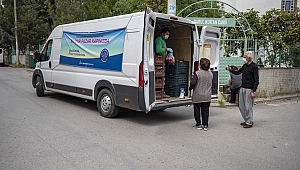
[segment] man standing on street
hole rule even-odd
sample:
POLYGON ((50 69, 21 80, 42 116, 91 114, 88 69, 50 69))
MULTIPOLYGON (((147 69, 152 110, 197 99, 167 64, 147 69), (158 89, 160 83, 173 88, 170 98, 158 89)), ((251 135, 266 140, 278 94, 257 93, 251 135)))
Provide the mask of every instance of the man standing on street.
POLYGON ((239 109, 244 120, 244 122, 240 124, 245 128, 251 128, 253 125, 253 107, 255 95, 259 82, 258 68, 257 64, 252 61, 253 59, 253 52, 249 51, 248 51, 244 54, 243 59, 244 63, 245 63, 239 70, 235 71, 233 70, 228 66, 225 68, 228 70, 232 73, 236 75, 243 73, 242 74, 242 85, 240 89, 239 96, 239 109))

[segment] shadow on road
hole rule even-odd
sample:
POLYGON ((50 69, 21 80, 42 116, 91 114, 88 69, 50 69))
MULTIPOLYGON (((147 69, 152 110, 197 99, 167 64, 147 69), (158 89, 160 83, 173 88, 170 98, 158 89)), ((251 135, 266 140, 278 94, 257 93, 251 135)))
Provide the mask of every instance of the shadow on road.
POLYGON ((186 109, 180 108, 176 108, 176 110, 171 108, 172 109, 167 109, 164 111, 152 111, 146 114, 145 112, 138 112, 130 110, 122 109, 117 118, 118 119, 123 119, 128 121, 145 125, 150 126, 154 126, 156 125, 182 121, 193 118, 193 113, 187 113, 186 109))
MULTIPOLYGON (((193 113, 191 109, 186 107, 178 107, 175 109, 167 109, 163 111, 152 111, 146 114, 145 112, 140 112, 122 108, 119 113, 117 117, 113 118, 114 119, 121 119, 132 122, 144 125, 151 126, 162 124, 164 124, 174 122, 183 121, 187 119, 193 119, 193 113)), ((53 92, 46 92, 44 97, 50 98, 79 107, 80 107, 93 111, 100 116, 97 109, 96 102, 94 101, 90 101, 89 99, 86 103, 86 100, 80 98, 67 95, 53 92)))
POLYGON ((97 112, 96 102, 94 101, 87 100, 87 103, 85 99, 80 98, 67 95, 53 92, 45 92, 45 96, 43 97, 52 98, 58 100, 60 100, 62 102, 68 103, 72 105, 74 105, 85 108, 91 110, 95 110, 97 112))

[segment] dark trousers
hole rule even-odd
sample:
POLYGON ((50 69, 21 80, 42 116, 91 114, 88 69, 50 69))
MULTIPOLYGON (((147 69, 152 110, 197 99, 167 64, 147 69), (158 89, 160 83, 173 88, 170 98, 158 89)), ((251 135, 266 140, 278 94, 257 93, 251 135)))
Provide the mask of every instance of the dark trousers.
POLYGON ((229 89, 231 90, 230 97, 230 103, 236 103, 236 94, 238 94, 240 88, 235 88, 237 89, 229 89))
POLYGON ((196 126, 201 125, 200 113, 201 113, 202 121, 202 125, 204 125, 208 126, 209 113, 209 109, 210 105, 211 102, 202 102, 200 103, 193 103, 194 107, 194 117, 196 122, 196 126))

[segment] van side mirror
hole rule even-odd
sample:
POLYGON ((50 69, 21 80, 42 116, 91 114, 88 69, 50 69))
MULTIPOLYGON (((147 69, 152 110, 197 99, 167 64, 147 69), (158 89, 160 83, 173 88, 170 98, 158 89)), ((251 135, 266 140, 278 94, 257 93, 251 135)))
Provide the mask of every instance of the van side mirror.
POLYGON ((34 59, 35 63, 38 62, 42 61, 41 60, 41 55, 37 50, 34 54, 34 59))

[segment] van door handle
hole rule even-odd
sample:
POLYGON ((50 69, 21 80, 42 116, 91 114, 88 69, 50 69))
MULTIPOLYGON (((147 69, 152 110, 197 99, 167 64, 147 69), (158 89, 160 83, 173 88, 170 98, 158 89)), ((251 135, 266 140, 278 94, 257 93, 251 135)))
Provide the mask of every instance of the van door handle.
POLYGON ((148 84, 148 80, 146 80, 145 83, 146 86, 148 84))
POLYGON ((49 61, 49 68, 51 68, 51 61, 49 61))

